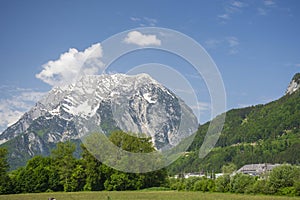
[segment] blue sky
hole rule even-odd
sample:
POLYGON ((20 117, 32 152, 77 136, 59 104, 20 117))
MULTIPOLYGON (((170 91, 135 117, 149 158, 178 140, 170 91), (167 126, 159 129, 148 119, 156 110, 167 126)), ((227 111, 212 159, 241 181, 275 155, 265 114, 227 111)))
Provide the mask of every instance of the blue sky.
MULTIPOLYGON (((227 109, 266 103, 283 95, 291 78, 295 73, 300 71, 300 1, 294 0, 261 0, 245 1, 235 0, 221 1, 217 0, 174 1, 168 0, 137 1, 132 0, 128 1, 80 1, 76 0, 70 1, 53 0, 49 1, 32 1, 0 0, 0 130, 16 120, 19 116, 30 108, 44 92, 49 91, 53 85, 43 79, 36 76, 42 72, 49 61, 59 60, 61 55, 73 48, 73 51, 82 52, 94 45, 103 41, 113 35, 126 30, 142 27, 160 27, 176 30, 192 38, 204 47, 216 64, 222 76, 227 96, 227 109)), ((202 121, 209 120, 209 102, 204 98, 199 104, 203 113, 202 121)), ((119 66, 133 64, 137 58, 129 55, 127 60, 119 62, 119 66)), ((142 56, 137 64, 151 62, 146 56, 142 56)), ((155 61, 162 61, 169 58, 167 54, 155 61)), ((150 53, 152 58, 159 55, 150 53)), ((181 70, 185 70, 184 64, 181 70)))

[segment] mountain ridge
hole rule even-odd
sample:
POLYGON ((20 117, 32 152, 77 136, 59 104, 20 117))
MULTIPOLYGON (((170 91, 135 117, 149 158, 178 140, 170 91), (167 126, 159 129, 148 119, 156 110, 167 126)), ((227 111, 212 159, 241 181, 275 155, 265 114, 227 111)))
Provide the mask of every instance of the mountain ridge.
POLYGON ((3 132, 0 136, 0 140, 4 146, 7 146, 10 151, 9 160, 14 160, 14 167, 20 166, 26 159, 39 154, 48 155, 52 147, 58 142, 63 142, 69 140, 74 140, 78 142, 88 128, 85 124, 79 123, 88 120, 100 127, 101 131, 106 134, 116 129, 120 129, 129 132, 138 133, 142 133, 152 138, 153 145, 159 150, 167 149, 177 145, 182 139, 194 133, 198 126, 198 121, 192 111, 181 99, 168 89, 146 74, 141 74, 133 76, 122 74, 115 74, 111 75, 89 76, 82 77, 79 81, 74 84, 62 87, 55 87, 28 112, 23 115, 20 120, 3 132), (16 161, 22 157, 26 158, 18 164, 16 161), (181 121, 185 121, 186 126, 182 129, 181 121))

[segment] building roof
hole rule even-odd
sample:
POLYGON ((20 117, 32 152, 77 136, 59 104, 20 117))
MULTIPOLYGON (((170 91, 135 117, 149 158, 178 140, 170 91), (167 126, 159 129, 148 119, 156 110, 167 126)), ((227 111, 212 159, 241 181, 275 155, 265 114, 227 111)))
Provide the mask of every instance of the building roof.
POLYGON ((261 175, 263 173, 270 171, 275 167, 279 166, 281 164, 270 164, 264 163, 266 164, 251 164, 245 165, 238 170, 237 172, 240 173, 248 174, 253 175, 261 175))

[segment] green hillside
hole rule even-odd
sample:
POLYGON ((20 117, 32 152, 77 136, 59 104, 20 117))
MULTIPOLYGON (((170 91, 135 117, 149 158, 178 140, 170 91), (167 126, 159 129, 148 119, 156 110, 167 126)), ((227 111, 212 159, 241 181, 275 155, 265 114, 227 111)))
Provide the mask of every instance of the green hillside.
POLYGON ((238 168, 245 164, 256 163, 283 163, 300 164, 300 89, 292 94, 283 96, 282 98, 264 105, 258 105, 245 108, 229 110, 226 114, 226 119, 222 133, 214 149, 203 159, 199 159, 198 154, 198 150, 202 143, 208 127, 209 123, 201 125, 198 130, 194 141, 185 155, 174 163, 169 168, 171 174, 175 174, 183 172, 216 171, 221 171, 221 167, 225 164, 230 163, 234 163, 238 168))

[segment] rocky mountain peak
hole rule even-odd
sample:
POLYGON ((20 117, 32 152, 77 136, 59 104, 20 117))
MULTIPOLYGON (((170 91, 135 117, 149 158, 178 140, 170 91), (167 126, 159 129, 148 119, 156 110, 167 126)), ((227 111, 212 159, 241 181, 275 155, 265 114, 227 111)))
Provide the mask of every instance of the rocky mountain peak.
POLYGON ((285 94, 288 95, 286 94, 291 94, 297 91, 300 87, 300 73, 296 73, 298 74, 295 74, 288 86, 288 87, 285 94))
POLYGON ((112 130, 120 129, 127 132, 145 134, 151 138, 155 148, 159 150, 169 149, 177 145, 183 139, 193 134, 197 130, 198 124, 198 120, 189 107, 177 96, 171 91, 146 74, 131 75, 119 74, 105 75, 85 76, 73 84, 54 88, 50 91, 29 111, 22 116, 19 121, 5 130, 0 136, 0 144, 9 146, 10 151, 10 159, 15 159, 15 167, 24 164, 18 161, 23 157, 28 158, 40 154, 47 155, 56 143, 68 140, 80 140, 88 126, 85 122, 96 124, 99 128, 98 130, 109 136, 112 130))

